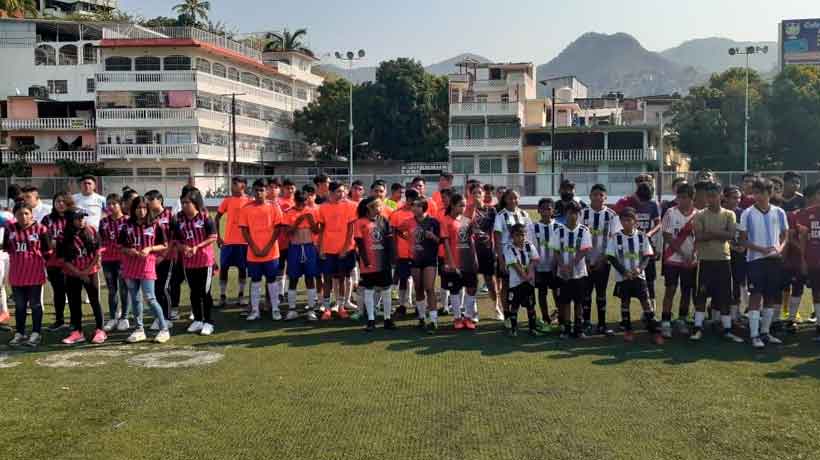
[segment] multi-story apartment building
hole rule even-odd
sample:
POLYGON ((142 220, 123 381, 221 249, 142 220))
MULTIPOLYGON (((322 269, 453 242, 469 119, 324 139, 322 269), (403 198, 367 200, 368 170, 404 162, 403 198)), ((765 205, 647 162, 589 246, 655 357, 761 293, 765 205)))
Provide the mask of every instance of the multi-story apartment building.
MULTIPOLYGON (((62 155, 77 161, 99 161, 119 175, 160 176, 220 175, 228 172, 229 153, 236 159, 236 174, 259 174, 277 162, 308 157, 306 145, 291 128, 293 113, 309 104, 323 80, 310 71, 317 59, 298 52, 266 53, 227 38, 189 27, 152 29, 134 25, 0 20, 0 57, 10 64, 10 78, 0 80, 0 97, 6 97, 2 125, 9 151, 31 141, 42 149, 52 149, 52 138, 30 136, 33 127, 48 126, 48 136, 76 134, 81 118, 84 129, 96 129, 92 139, 82 138, 83 155, 62 155), (60 121, 43 121, 43 114, 53 115, 61 109, 65 114, 60 121), (68 126, 69 133, 53 130, 68 126), (231 111, 236 111, 234 132, 231 111), (24 96, 26 109, 16 96, 24 96), (97 156, 88 158, 89 147, 97 156), (234 133, 237 147, 233 152, 234 133)), ((40 155, 43 163, 56 156, 40 155)))
POLYGON ((118 0, 38 0, 37 4, 40 15, 44 16, 59 17, 63 17, 70 14, 89 14, 114 10, 118 7, 118 0))

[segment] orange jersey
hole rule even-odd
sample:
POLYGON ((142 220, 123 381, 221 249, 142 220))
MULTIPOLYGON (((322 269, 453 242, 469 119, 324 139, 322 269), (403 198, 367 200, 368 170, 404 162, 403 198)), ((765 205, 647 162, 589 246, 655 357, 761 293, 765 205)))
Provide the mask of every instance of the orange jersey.
POLYGON ((294 233, 287 239, 291 240, 295 244, 304 244, 309 239, 313 241, 315 237, 311 230, 311 225, 309 219, 302 219, 298 225, 294 225, 301 216, 309 214, 313 216, 313 221, 318 223, 318 208, 314 207, 312 208, 305 208, 301 209, 291 208, 283 214, 283 225, 286 225, 290 230, 294 230, 294 233), (310 233, 310 237, 306 239, 304 236, 308 233, 310 233))
POLYGON ((391 236, 388 221, 379 215, 374 221, 369 218, 359 218, 354 224, 354 239, 361 240, 366 256, 367 264, 365 264, 365 256, 360 253, 359 260, 360 273, 378 273, 386 270, 390 266, 388 258, 390 253, 391 236))
POLYGON ((441 237, 443 241, 442 246, 446 244, 449 248, 455 267, 465 272, 474 273, 477 271, 475 250, 472 241, 472 224, 470 220, 463 216, 456 219, 449 217, 445 217, 441 224, 441 237))
MULTIPOLYGON (((251 239, 258 248, 262 249, 267 245, 274 233, 277 226, 282 223, 282 212, 278 206, 267 203, 261 205, 251 202, 241 209, 239 226, 249 229, 251 239)), ((268 252, 261 257, 256 256, 250 248, 248 248, 247 259, 248 262, 265 262, 278 259, 280 255, 278 244, 274 243, 268 252)))
MULTIPOLYGON (((409 238, 400 237, 396 234, 397 257, 401 259, 411 259, 413 255, 412 252, 412 244, 409 238)), ((413 219, 414 216, 411 210, 399 209, 392 213, 389 220, 390 226, 394 229, 398 228, 403 223, 409 219, 413 219)))
MULTIPOLYGON (((441 228, 444 229, 445 221, 451 218, 445 214, 445 210, 441 210, 435 214, 431 214, 429 215, 439 222, 441 228)), ((443 243, 439 245, 437 254, 439 258, 444 259, 446 255, 443 243)))
POLYGON ((221 203, 218 209, 219 214, 226 216, 227 220, 225 224, 225 231, 223 241, 225 245, 246 244, 239 228, 240 214, 242 208, 251 201, 249 197, 243 195, 240 197, 226 197, 221 203))
MULTIPOLYGON (((283 215, 290 209, 294 206, 293 198, 287 199, 280 196, 276 201, 277 206, 279 207, 283 215)), ((281 232, 278 239, 278 244, 281 252, 289 247, 290 241, 287 232, 281 232)))
POLYGON ((355 208, 347 201, 337 203, 325 203, 319 206, 319 222, 322 226, 322 254, 340 254, 345 251, 352 249, 352 238, 346 242, 348 226, 356 220, 356 215, 355 208))

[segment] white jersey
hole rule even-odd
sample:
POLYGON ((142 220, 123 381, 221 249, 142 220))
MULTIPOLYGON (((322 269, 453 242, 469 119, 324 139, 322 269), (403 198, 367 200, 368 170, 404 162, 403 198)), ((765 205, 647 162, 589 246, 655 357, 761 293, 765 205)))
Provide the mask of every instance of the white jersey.
MULTIPOLYGON (((501 234, 501 242, 502 246, 506 245, 511 243, 511 236, 510 232, 512 227, 519 224, 524 225, 528 232, 532 229, 532 222, 527 212, 519 208, 513 211, 509 211, 505 209, 497 213, 494 225, 494 232, 501 234)), ((529 241, 533 241, 532 235, 528 234, 525 238, 529 241)))
POLYGON ((592 243, 592 248, 586 259, 592 264, 596 263, 601 257, 606 255, 606 247, 611 237, 621 230, 620 220, 617 214, 610 208, 604 206, 600 211, 596 211, 591 208, 586 208, 582 210, 580 223, 588 228, 590 232, 592 243))
POLYGON ((512 266, 517 263, 521 264, 524 270, 528 270, 529 264, 533 261, 538 262, 538 252, 535 246, 526 240, 523 248, 519 248, 511 244, 505 245, 503 252, 504 256, 504 260, 509 274, 509 287, 514 288, 524 283, 525 281, 512 266))
MULTIPOLYGON (((748 241, 755 245, 762 247, 774 247, 780 243, 780 235, 789 229, 788 220, 785 212, 782 208, 772 205, 766 213, 761 211, 754 205, 745 210, 741 216, 737 229, 747 234, 748 241)), ((769 257, 758 251, 747 250, 747 261, 751 262, 763 258, 769 257)))
POLYGON ((688 256, 688 261, 685 261, 683 257, 677 252, 669 250, 664 259, 664 263, 674 266, 683 266, 690 267, 696 264, 695 243, 695 239, 694 228, 692 222, 693 219, 699 212, 693 208, 689 215, 685 215, 680 211, 679 207, 675 206, 667 211, 663 218, 661 232, 672 235, 672 242, 681 239, 679 248, 682 253, 688 256))
MULTIPOLYGON (((644 233, 636 230, 630 235, 625 235, 622 229, 612 237, 607 247, 607 256, 616 258, 623 267, 628 271, 632 271, 640 267, 642 257, 651 257, 653 254, 653 250, 649 240, 644 233)), ((616 282, 621 282, 625 278, 615 269, 615 276, 616 282)), ((645 280, 645 273, 641 272, 639 278, 645 280)))
POLYGON ((93 193, 87 196, 79 193, 73 195, 73 199, 77 208, 85 210, 88 214, 85 220, 86 223, 95 229, 99 229, 99 224, 106 206, 106 199, 99 194, 93 193))
POLYGON ((39 224, 45 216, 51 214, 52 210, 52 206, 42 202, 42 199, 37 206, 31 210, 35 221, 39 224))
MULTIPOLYGON (((574 259, 579 252, 591 249, 592 245, 591 236, 588 228, 582 225, 578 224, 574 229, 570 229, 564 225, 559 224, 554 230, 550 248, 556 251, 560 261, 564 265, 572 264, 574 259)), ((571 274, 568 279, 580 279, 588 276, 586 258, 583 258, 573 265, 571 274)))
POLYGON ((555 230, 560 224, 554 221, 547 224, 539 222, 533 224, 530 232, 533 236, 533 242, 539 253, 539 262, 536 267, 536 272, 551 272, 555 265, 554 251, 549 247, 555 230))

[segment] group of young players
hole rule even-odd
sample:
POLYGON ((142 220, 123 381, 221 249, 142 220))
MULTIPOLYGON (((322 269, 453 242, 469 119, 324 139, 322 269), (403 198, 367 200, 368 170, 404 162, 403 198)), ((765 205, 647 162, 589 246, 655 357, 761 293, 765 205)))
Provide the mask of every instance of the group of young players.
POLYGON ((419 326, 434 334, 440 314, 453 314, 455 330, 473 330, 480 321, 476 302, 480 276, 509 335, 518 335, 518 310, 525 309, 529 334, 537 336, 550 330, 557 321, 562 338, 615 334, 606 322, 610 275, 614 269, 614 294, 621 302, 621 329, 626 342, 634 341, 630 304, 636 298, 653 341, 658 345, 673 334, 672 310, 676 292, 681 291, 676 328, 693 340, 701 340, 708 314, 732 343, 745 341, 734 331, 747 327, 754 348, 781 341, 771 333, 776 311, 786 295, 789 299, 787 329, 793 328, 805 284, 811 287, 815 311, 820 307, 820 187, 812 186, 800 195, 800 176, 789 173, 779 182, 752 175, 745 176, 743 189, 720 186, 708 172, 693 185, 679 180, 674 185, 676 199, 660 205, 654 200, 652 176, 637 176, 636 192, 608 208, 606 186, 592 186, 589 205, 576 199, 572 181, 562 182, 560 200, 540 199, 537 222, 520 205, 517 191, 469 181, 460 195, 453 189, 453 175, 441 173, 437 192, 427 199, 424 178, 416 177, 406 186, 375 181, 367 192, 361 181, 346 185, 321 174, 299 190, 290 180, 257 180, 249 186, 243 177, 232 178, 231 195, 222 201, 212 221, 197 189, 184 187, 177 214, 164 206, 162 196, 154 190, 142 196, 131 190, 107 196, 105 215, 97 226, 87 224, 88 211, 73 205, 69 195, 56 194, 51 212, 38 218, 30 188, 14 206, 13 217, 5 225, 2 248, 9 254, 17 323, 12 345, 39 343, 42 318, 41 292, 47 277, 53 288, 56 322, 50 329, 64 329, 62 309, 66 295, 71 313, 71 333, 62 340, 67 344, 83 342, 81 290, 86 290, 96 320, 93 343, 103 343, 111 330, 130 331, 129 310, 137 323, 127 342, 144 341, 143 296, 153 311, 157 342, 166 342, 178 313, 180 284, 186 280, 190 288, 192 311, 189 333, 213 334, 211 277, 219 268, 220 308, 227 305, 229 268, 238 269, 238 300, 248 321, 257 321, 268 308, 273 321, 296 319, 304 314, 307 320, 364 319, 367 332, 375 329, 377 316, 384 317, 384 329, 395 329, 394 317, 407 315, 413 305, 419 326), (98 270, 104 271, 109 297, 109 320, 104 322, 96 279, 98 270), (666 289, 657 319, 654 289, 659 259, 666 289), (26 307, 31 307, 35 326, 30 336, 25 333, 26 307), (297 296, 305 292, 305 312, 297 309, 297 296), (592 325, 593 297, 597 312, 597 328, 592 325), (213 253, 214 241, 220 249, 218 266, 213 253), (695 310, 692 328, 688 322, 691 303, 695 310), (244 296, 250 276, 249 306, 244 296), (394 293, 399 307, 393 312, 394 293))

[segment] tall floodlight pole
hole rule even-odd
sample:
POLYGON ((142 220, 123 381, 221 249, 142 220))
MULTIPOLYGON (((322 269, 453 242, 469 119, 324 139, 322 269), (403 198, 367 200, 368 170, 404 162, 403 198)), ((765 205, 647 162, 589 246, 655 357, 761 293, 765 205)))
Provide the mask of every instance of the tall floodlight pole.
POLYGON ((749 46, 745 48, 730 48, 728 51, 731 56, 740 55, 745 55, 746 61, 746 74, 745 97, 744 124, 744 164, 743 168, 744 172, 748 172, 748 146, 749 124, 749 98, 750 76, 750 70, 749 55, 760 53, 766 54, 768 51, 768 46, 749 46))
POLYGON ((356 53, 348 51, 343 55, 340 51, 335 52, 336 59, 341 61, 347 63, 350 77, 349 96, 349 122, 348 126, 349 136, 349 152, 348 156, 349 164, 349 183, 353 183, 353 160, 354 138, 353 104, 353 92, 352 67, 354 62, 364 59, 366 55, 365 50, 361 49, 356 53))
POLYGON ((556 166, 556 141, 555 137, 556 121, 556 89, 553 87, 551 91, 551 142, 551 175, 552 195, 556 194, 555 180, 556 166))

